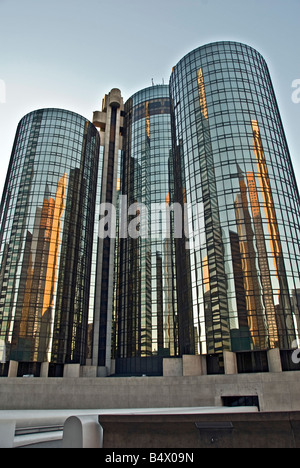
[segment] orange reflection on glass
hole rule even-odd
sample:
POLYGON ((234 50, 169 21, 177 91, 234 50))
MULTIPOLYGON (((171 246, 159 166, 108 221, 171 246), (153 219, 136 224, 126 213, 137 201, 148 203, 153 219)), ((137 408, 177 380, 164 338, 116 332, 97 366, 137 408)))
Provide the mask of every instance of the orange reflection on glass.
POLYGON ((203 283, 205 286, 205 293, 210 291, 210 282, 209 271, 208 260, 208 256, 206 256, 203 260, 202 264, 203 276, 203 283))
POLYGON ((286 272, 279 230, 271 186, 258 123, 256 120, 252 120, 253 140, 254 152, 257 160, 258 172, 258 178, 261 186, 265 209, 265 214, 268 224, 268 228, 270 236, 270 247, 275 267, 276 275, 279 283, 278 298, 278 304, 275 306, 279 339, 279 347, 285 348, 289 348, 295 336, 294 331, 294 323, 292 313, 289 289, 286 272))
POLYGON ((54 305, 57 283, 57 272, 59 260, 59 249, 61 242, 61 221, 65 208, 65 199, 67 183, 67 173, 58 181, 55 199, 49 197, 45 194, 42 207, 37 207, 34 224, 33 232, 27 231, 25 250, 21 280, 25 287, 19 290, 18 302, 21 306, 18 312, 19 317, 15 322, 12 348, 26 358, 38 362, 48 359, 47 354, 51 337, 52 309, 54 305))
POLYGON ((49 215, 47 219, 47 227, 51 225, 51 229, 46 229, 45 238, 48 236, 50 242, 45 284, 43 307, 42 315, 44 315, 47 311, 53 307, 57 274, 58 252, 61 241, 60 233, 61 231, 61 220, 65 207, 65 197, 67 182, 67 176, 66 174, 58 181, 56 196, 55 200, 51 199, 49 203, 52 209, 49 210, 49 215))
POLYGON ((200 104, 201 112, 203 116, 207 121, 208 119, 208 114, 206 97, 205 90, 205 86, 204 82, 203 71, 201 67, 197 72, 198 88, 200 100, 200 104))
POLYGON ((256 261, 256 254, 254 246, 254 235, 250 221, 250 217, 248 205, 247 192, 247 188, 244 179, 240 177, 240 187, 241 193, 237 195, 235 203, 235 209, 239 239, 245 296, 248 322, 250 331, 254 346, 258 349, 264 349, 266 346, 266 332, 263 314, 263 309, 259 294, 260 286, 258 279, 258 275, 256 261))
POLYGON ((118 193, 121 189, 121 179, 119 178, 117 178, 117 184, 116 189, 118 193))
POLYGON ((280 242, 279 232, 276 215, 272 193, 268 171, 260 134, 258 122, 252 119, 253 138, 254 152, 257 160, 259 181, 261 186, 265 204, 265 213, 271 238, 271 248, 275 266, 276 271, 278 269, 276 258, 282 255, 281 243, 280 242))
POLYGON ((150 138, 150 114, 149 107, 149 103, 147 100, 146 105, 146 129, 147 137, 150 138))
POLYGON ((271 281, 266 247, 260 208, 259 200, 254 172, 247 172, 247 179, 249 191, 250 202, 253 216, 254 226, 256 238, 256 243, 258 254, 258 258, 261 275, 261 281, 263 289, 263 296, 266 313, 266 317, 268 326, 270 345, 271 348, 278 346, 278 341, 279 337, 276 319, 276 312, 273 297, 273 293, 271 281))

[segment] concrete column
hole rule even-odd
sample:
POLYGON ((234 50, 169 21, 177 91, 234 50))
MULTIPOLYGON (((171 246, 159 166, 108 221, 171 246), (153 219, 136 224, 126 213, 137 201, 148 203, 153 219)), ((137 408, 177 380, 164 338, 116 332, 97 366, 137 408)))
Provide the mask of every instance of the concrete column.
POLYGON ((13 448, 14 446, 14 440, 16 424, 16 421, 10 420, 1 420, 0 423, 0 448, 13 448))
POLYGON ((0 339, 0 363, 5 364, 6 362, 6 345, 4 340, 0 339))
POLYGON ((49 370, 49 362, 44 362, 41 364, 40 377, 41 378, 48 378, 49 370))
POLYGON ((227 375, 231 375, 238 374, 238 369, 237 362, 236 353, 230 352, 228 351, 224 351, 224 360, 225 374, 227 375))
POLYGON ((280 350, 277 348, 273 349, 272 349, 267 352, 269 369, 269 372, 276 373, 278 373, 282 372, 282 365, 281 361, 280 350))
POLYGON ((64 370, 63 377, 66 378, 79 378, 80 376, 80 364, 65 364, 64 366, 64 370))
POLYGON ((64 425, 62 448, 78 448, 80 449, 103 448, 103 430, 98 420, 98 416, 88 415, 90 416, 73 416, 67 419, 64 425))
POLYGON ((97 377, 108 377, 109 373, 108 375, 108 368, 105 366, 98 366, 97 369, 97 377))
POLYGON ((17 377, 18 371, 18 362, 14 361, 10 361, 9 363, 9 367, 8 376, 9 378, 13 378, 17 377))
POLYGON ((85 365, 87 366, 81 366, 80 373, 80 377, 87 378, 96 378, 97 376, 97 366, 85 365))
POLYGON ((112 359, 111 362, 110 376, 111 375, 115 375, 116 371, 116 360, 112 359))
POLYGON ((183 355, 183 376, 200 376, 205 375, 207 374, 206 361, 205 357, 204 356, 194 355, 183 355))
POLYGON ((183 360, 180 358, 167 358, 163 359, 163 376, 166 377, 170 377, 183 376, 183 360))
POLYGON ((201 355, 200 357, 201 359, 202 373, 203 371, 202 375, 207 375, 207 357, 206 355, 201 355))

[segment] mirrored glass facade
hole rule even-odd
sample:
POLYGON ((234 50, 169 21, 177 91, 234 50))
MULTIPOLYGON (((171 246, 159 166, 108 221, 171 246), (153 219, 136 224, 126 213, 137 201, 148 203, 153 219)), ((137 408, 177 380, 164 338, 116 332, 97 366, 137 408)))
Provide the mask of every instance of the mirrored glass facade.
POLYGON ((167 226, 163 217, 158 217, 156 224, 151 209, 152 204, 162 204, 165 208, 169 203, 170 198, 169 187, 169 167, 172 144, 171 137, 171 110, 168 86, 161 85, 142 90, 129 99, 125 105, 125 125, 122 172, 122 195, 127 197, 127 208, 137 206, 128 217, 129 227, 131 222, 148 227, 148 232, 140 230, 135 239, 132 235, 120 240, 116 321, 116 360, 128 358, 128 367, 119 368, 120 373, 134 372, 135 358, 144 358, 172 356, 176 355, 177 317, 175 281, 174 251, 170 236, 167 232, 167 226))
POLYGON ((63 364, 87 364, 86 375, 163 375, 163 358, 201 355, 202 373, 224 373, 224 351, 235 352, 238 372, 268 371, 268 349, 280 349, 283 370, 290 367, 290 350, 300 343, 300 198, 282 123, 267 64, 262 56, 251 47, 236 42, 219 42, 200 47, 187 55, 173 68, 169 85, 153 86, 136 93, 124 104, 120 89, 113 88, 104 98, 101 111, 94 112, 93 124, 77 114, 59 109, 45 109, 30 113, 22 119, 18 127, 0 209, 0 361, 6 362, 6 372, 0 363, 0 376, 8 372, 8 361, 18 361, 20 375, 33 369, 37 375, 42 362, 53 363, 54 375, 62 375, 63 364), (116 214, 114 224, 109 221, 109 212, 116 214))
MULTIPOLYGON (((176 187, 174 193, 176 201, 202 205, 201 220, 191 216, 188 223, 194 231, 196 243, 177 261, 178 292, 179 296, 180 353, 211 355, 227 351, 245 351, 266 350, 271 348, 291 349, 293 341, 299 337, 299 288, 300 254, 299 249, 300 227, 299 196, 288 148, 268 68, 262 56, 252 48, 238 43, 225 42, 212 44, 196 49, 181 60, 174 68, 171 76, 170 87, 174 120, 173 131, 173 157, 176 187)), ((184 252, 184 246, 179 243, 177 250, 184 252)))
POLYGON ((89 305, 89 296, 95 202, 97 182, 99 151, 99 135, 95 127, 84 118, 71 112, 55 109, 46 109, 30 113, 22 119, 18 127, 1 205, 0 326, 0 338, 6 347, 6 359, 26 363, 51 362, 55 364, 74 363, 85 364, 89 305))

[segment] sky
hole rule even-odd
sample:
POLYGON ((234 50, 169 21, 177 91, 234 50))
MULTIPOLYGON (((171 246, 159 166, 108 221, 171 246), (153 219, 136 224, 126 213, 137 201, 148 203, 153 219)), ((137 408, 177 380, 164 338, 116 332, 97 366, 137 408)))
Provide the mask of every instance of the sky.
POLYGON ((300 186, 300 104, 293 102, 293 82, 300 79, 300 0, 99 0, 0 0, 0 194, 2 192, 17 126, 22 117, 33 110, 50 107, 64 108, 78 113, 91 120, 94 110, 101 110, 102 97, 114 87, 120 88, 125 100, 137 91, 151 85, 153 78, 154 84, 168 83, 172 67, 185 55, 194 49, 209 42, 228 40, 243 42, 256 48, 268 62, 299 186, 300 186))

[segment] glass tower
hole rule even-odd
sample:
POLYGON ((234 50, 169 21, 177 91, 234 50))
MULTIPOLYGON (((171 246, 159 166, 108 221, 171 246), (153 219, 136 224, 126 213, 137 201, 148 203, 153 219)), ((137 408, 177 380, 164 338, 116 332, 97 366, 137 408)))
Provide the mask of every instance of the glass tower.
POLYGON ((20 362, 22 373, 34 372, 34 365, 49 361, 54 364, 76 363, 85 364, 87 339, 90 275, 99 150, 99 135, 95 127, 83 117, 68 111, 55 109, 44 109, 29 114, 22 119, 18 127, 1 204, 1 225, 0 229, 1 247, 0 282, 0 340, 5 343, 7 361, 14 360, 20 362))
POLYGON ((139 223, 139 231, 134 235, 127 235, 123 232, 119 232, 120 242, 118 272, 118 285, 116 309, 115 314, 117 373, 146 373, 150 375, 159 372, 163 357, 174 356, 177 352, 177 315, 175 281, 174 251, 165 216, 160 216, 154 221, 155 214, 151 208, 155 204, 160 205, 162 213, 170 201, 169 176, 170 157, 172 145, 171 134, 171 109, 168 85, 150 87, 135 94, 125 103, 125 115, 122 175, 122 204, 128 212, 129 228, 132 223, 139 223))
MULTIPOLYGON (((293 341, 299 337, 300 211, 299 194, 281 119, 268 68, 262 56, 251 47, 239 43, 221 42, 198 48, 183 58, 173 69, 170 84, 174 123, 173 128, 173 157, 176 188, 174 194, 176 201, 202 206, 198 219, 193 213, 188 220, 194 236, 194 245, 181 256, 181 261, 177 263, 177 288, 179 297, 180 346, 180 354, 220 355, 224 351, 260 351, 274 348, 291 349, 293 341)), ((179 242, 177 248, 184 252, 183 244, 179 242)))

